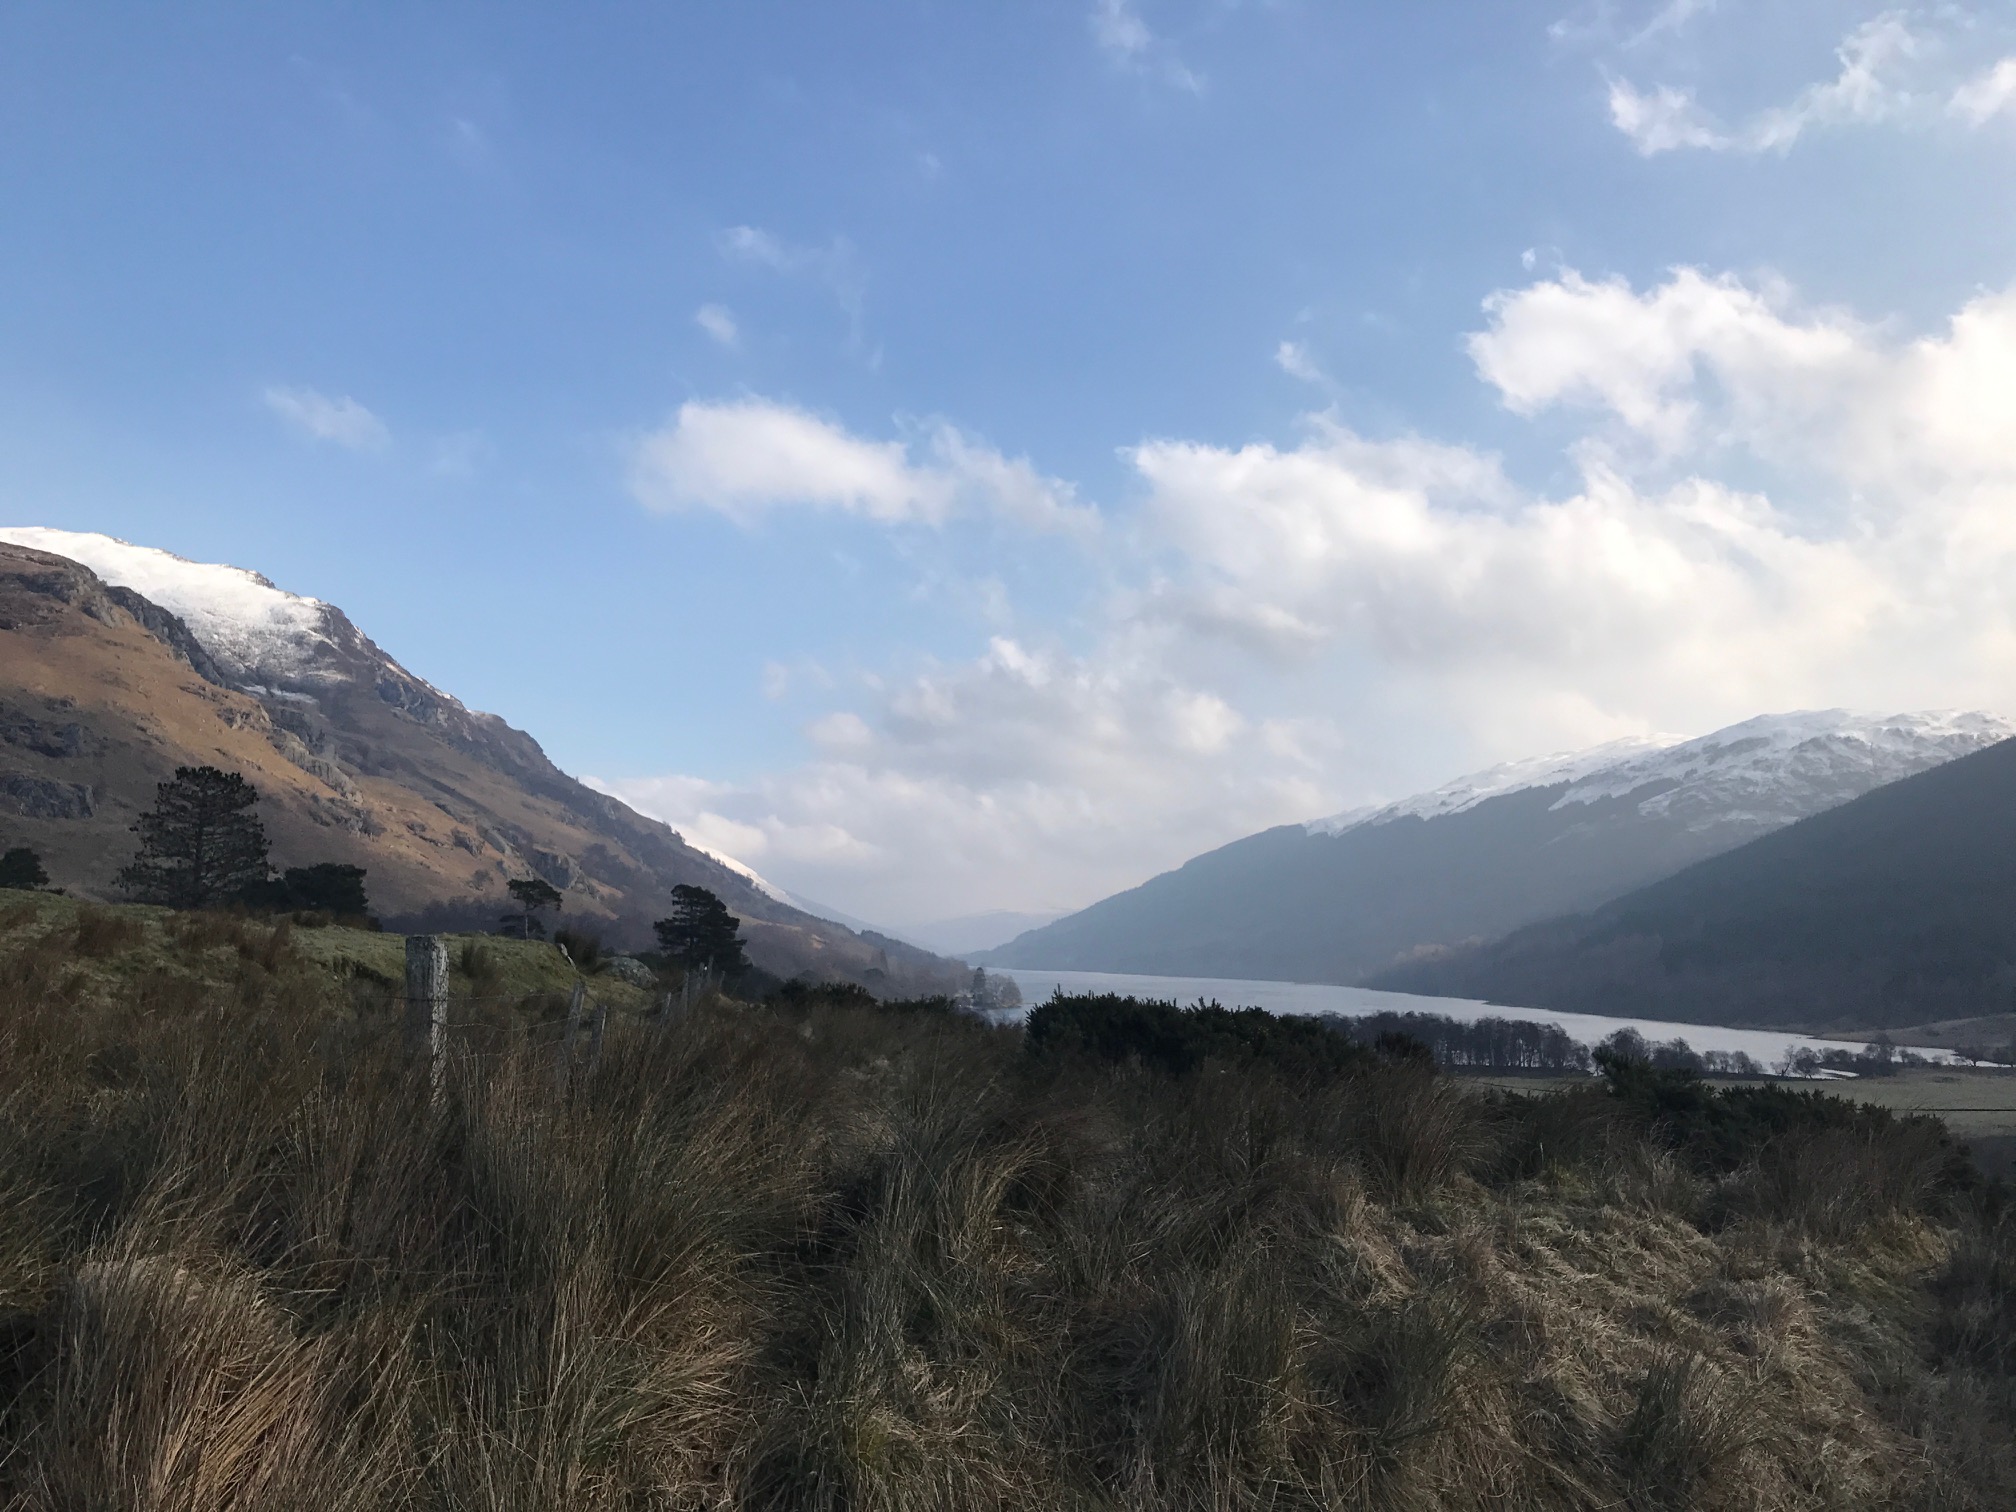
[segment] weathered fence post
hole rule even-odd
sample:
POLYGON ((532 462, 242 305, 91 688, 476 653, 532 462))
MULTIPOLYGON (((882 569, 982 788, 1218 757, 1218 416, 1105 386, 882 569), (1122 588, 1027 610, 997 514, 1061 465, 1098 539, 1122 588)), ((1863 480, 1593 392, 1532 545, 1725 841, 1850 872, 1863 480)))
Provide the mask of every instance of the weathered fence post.
POLYGON ((591 1078, 598 1068, 601 1057, 608 1013, 608 1004, 598 998, 595 1002, 590 1039, 589 1072, 591 1078))
POLYGON ((574 1052, 574 1046, 580 1030, 585 990, 585 984, 577 978, 571 989, 563 1038, 559 1047, 556 1069, 556 1089, 564 1095, 570 1075, 574 1052))
POLYGON ((405 948, 406 982, 405 1039, 409 1056, 428 1058, 431 1094, 438 1103, 444 1090, 449 974, 446 941, 435 935, 408 936, 405 948))

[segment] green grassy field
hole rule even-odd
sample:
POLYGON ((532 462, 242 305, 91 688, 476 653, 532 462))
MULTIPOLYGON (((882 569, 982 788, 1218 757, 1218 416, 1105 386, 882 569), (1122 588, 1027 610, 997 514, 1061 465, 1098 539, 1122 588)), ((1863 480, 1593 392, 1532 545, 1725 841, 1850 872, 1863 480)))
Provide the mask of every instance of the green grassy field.
MULTIPOLYGON (((93 1001, 112 999, 139 988, 197 990, 231 980, 249 954, 269 959, 269 969, 288 975, 302 1002, 326 1007, 347 1001, 359 991, 403 992, 405 937, 332 925, 311 926, 207 914, 187 914, 141 905, 101 905, 47 893, 0 892, 0 951, 20 956, 42 950, 58 962, 66 991, 93 1001)), ((499 1003, 568 993, 579 974, 553 944, 487 935, 447 935, 453 997, 499 1003)), ((623 1010, 646 1007, 651 993, 607 974, 591 978, 594 995, 623 1010)))
MULTIPOLYGON (((1824 1088, 1826 1094, 1904 1114, 1921 1113, 1936 1116, 1977 1154, 1986 1170, 2000 1175, 2016 1167, 2016 1071, 1975 1067, 1941 1067, 1908 1068, 1891 1077, 1830 1079, 1824 1083, 1791 1083, 1824 1088)), ((1526 1092, 1560 1089, 1586 1082, 1588 1078, 1497 1076, 1463 1077, 1464 1081, 1477 1087, 1526 1092)), ((1717 1085, 1772 1085, 1765 1080, 1733 1079, 1717 1085)))

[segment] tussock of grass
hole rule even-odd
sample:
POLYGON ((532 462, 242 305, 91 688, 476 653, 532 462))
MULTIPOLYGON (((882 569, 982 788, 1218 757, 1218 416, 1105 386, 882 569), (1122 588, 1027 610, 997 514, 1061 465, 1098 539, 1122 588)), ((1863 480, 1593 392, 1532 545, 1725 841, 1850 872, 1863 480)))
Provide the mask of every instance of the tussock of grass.
MULTIPOLYGON (((1348 1056, 1314 1074, 1244 1051, 1162 1071, 1050 1047, 940 1011, 891 1012, 802 993, 776 1009, 711 1001, 674 1020, 615 1019, 599 1065, 556 1080, 543 979, 461 1031, 441 1098, 400 1054, 396 1007, 307 953, 340 932, 145 916, 123 957, 80 953, 75 915, 0 916, 0 1459, 0 1503, 34 1509, 495 1508, 1423 1508, 1983 1508, 2009 1506, 2016 1234, 1955 1184, 1937 1141, 1774 1103, 1733 1112, 1600 1091, 1486 1100, 1413 1064, 1348 1056)), ((511 982, 507 941, 457 949, 462 979, 511 982)))

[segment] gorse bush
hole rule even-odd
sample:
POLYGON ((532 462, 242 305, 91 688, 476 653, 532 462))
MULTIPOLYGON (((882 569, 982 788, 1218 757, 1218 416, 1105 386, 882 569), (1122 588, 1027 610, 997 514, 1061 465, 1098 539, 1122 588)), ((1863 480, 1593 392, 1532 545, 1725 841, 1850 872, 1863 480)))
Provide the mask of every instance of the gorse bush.
POLYGON ((1950 1186, 1904 1179, 1846 1229, 1780 1206, 1818 1170, 1857 1167, 1824 1140, 1865 1132, 1816 1114, 1787 1129, 1753 1118, 1754 1149, 1694 1159, 1680 1116, 1599 1086, 1540 1097, 1488 1097, 1419 1063, 1244 1014, 1107 1000, 1037 1015, 1026 1038, 932 1003, 891 1008, 802 988, 763 1008, 708 998, 671 1019, 616 1018, 599 1062, 557 1078, 548 1005, 491 1005, 456 1032, 440 1097, 401 1052, 395 989, 346 988, 308 970, 283 932, 197 916, 181 927, 189 957, 215 969, 202 991, 151 983, 85 995, 66 939, 17 928, 0 959, 0 1505, 33 1509, 786 1509, 1847 1508, 2007 1506, 2010 1233, 1950 1186))

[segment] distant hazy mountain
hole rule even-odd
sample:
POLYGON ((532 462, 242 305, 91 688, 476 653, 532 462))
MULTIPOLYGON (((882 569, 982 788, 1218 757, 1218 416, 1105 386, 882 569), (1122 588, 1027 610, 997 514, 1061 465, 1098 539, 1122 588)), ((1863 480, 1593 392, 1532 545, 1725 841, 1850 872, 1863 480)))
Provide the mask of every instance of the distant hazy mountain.
POLYGON ((94 535, 35 528, 0 529, 0 845, 30 844, 47 856, 57 884, 88 894, 105 891, 134 846, 129 827, 176 765, 208 763, 242 771, 262 793, 261 811, 282 866, 330 859, 366 866, 373 903, 391 920, 461 929, 496 922, 508 878, 537 873, 564 891, 566 915, 592 922, 631 947, 649 941, 649 921, 667 912, 670 886, 684 881, 714 889, 746 923, 753 959, 777 973, 845 977, 909 993, 965 984, 965 970, 893 939, 856 932, 807 914, 746 869, 688 846, 676 832, 558 770, 529 735, 463 704, 402 668, 333 605, 284 592, 256 574, 94 535))
POLYGON ((1924 713, 1872 718, 1836 710, 1763 716, 1696 739, 1653 738, 1500 766, 1395 804, 1250 836, 974 958, 987 965, 1354 983, 1405 961, 1503 935, 1528 923, 1585 910, 1881 786, 1982 749, 2016 733, 2016 724, 1990 714, 1924 713))
POLYGON ((996 910, 903 926, 893 932, 921 947, 952 956, 962 957, 992 949, 1058 918, 1061 911, 1024 912, 996 910))
POLYGON ((1545 1008, 1718 1023, 1838 1028, 1891 1027, 2009 1013, 2016 990, 2016 740, 1898 781, 1580 914, 1536 924, 1498 940, 1404 965, 1374 977, 1375 984, 1400 990, 1475 996, 1545 1008))

